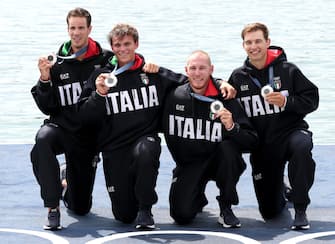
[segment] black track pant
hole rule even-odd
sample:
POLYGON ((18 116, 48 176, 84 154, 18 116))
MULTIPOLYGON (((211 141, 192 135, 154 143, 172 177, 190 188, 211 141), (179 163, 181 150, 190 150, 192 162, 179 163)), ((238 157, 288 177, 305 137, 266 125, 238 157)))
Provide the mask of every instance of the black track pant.
POLYGON ((124 147, 108 152, 102 152, 104 170, 106 185, 111 201, 113 214, 116 219, 125 223, 129 223, 133 222, 137 215, 138 209, 151 209, 151 206, 157 202, 158 198, 155 189, 159 166, 159 159, 161 151, 160 138, 156 135, 148 135, 140 138, 131 146, 124 147))
POLYGON ((283 193, 283 177, 286 163, 288 160, 288 176, 292 189, 292 201, 295 206, 306 206, 311 202, 308 193, 314 182, 315 163, 312 157, 312 150, 313 146, 312 139, 312 133, 304 130, 296 130, 277 144, 264 145, 251 154, 251 161, 253 172, 253 181, 260 212, 264 219, 270 219, 275 217, 284 209, 286 202, 283 193))
POLYGON ((59 206, 59 202, 61 198, 61 193, 62 189, 60 179, 59 163, 56 156, 64 153, 67 166, 66 171, 66 177, 68 185, 66 199, 68 208, 78 215, 83 215, 89 212, 92 204, 92 194, 96 169, 96 165, 91 164, 95 154, 93 150, 89 148, 80 146, 82 144, 72 134, 53 124, 46 124, 41 127, 36 136, 35 143, 31 152, 31 161, 33 165, 33 172, 40 186, 41 192, 41 196, 44 202, 44 206, 52 208, 59 206))
POLYGON ((234 143, 227 140, 220 143, 218 146, 216 151, 206 159, 190 163, 179 162, 173 172, 173 177, 171 186, 169 199, 170 205, 170 215, 178 224, 186 224, 192 221, 198 212, 206 203, 206 198, 204 198, 204 190, 209 180, 214 180, 220 192, 219 201, 223 201, 224 204, 229 205, 235 205, 239 202, 236 188, 239 178, 245 169, 246 165, 241 154, 234 143))

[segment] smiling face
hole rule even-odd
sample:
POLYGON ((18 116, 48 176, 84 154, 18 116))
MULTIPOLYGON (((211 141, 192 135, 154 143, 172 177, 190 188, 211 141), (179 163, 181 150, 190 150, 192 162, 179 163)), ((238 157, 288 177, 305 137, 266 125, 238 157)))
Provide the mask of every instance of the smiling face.
POLYGON ((213 72, 214 68, 207 53, 199 51, 198 51, 191 54, 188 59, 187 62, 185 69, 190 85, 194 91, 195 92, 199 94, 204 94, 206 90, 211 76, 213 72))
POLYGON ((139 36, 138 32, 136 28, 128 24, 122 23, 118 23, 120 24, 115 25, 108 35, 108 39, 111 45, 111 47, 118 61, 118 63, 119 67, 120 67, 134 60, 135 58, 135 52, 139 45, 139 36))
POLYGON ((245 33, 243 43, 243 47, 247 54, 249 58, 249 60, 255 67, 259 68, 259 69, 264 67, 267 57, 267 49, 269 48, 270 44, 270 39, 265 39, 263 32, 260 30, 255 30, 257 31, 253 31, 247 32, 245 33))
POLYGON ((76 52, 88 44, 88 38, 91 31, 91 26, 88 26, 86 17, 70 17, 68 20, 68 33, 71 40, 71 46, 74 52, 76 52))
POLYGON ((111 47, 118 60, 118 64, 120 67, 134 60, 135 58, 135 51, 138 47, 138 41, 136 42, 133 37, 134 36, 128 35, 124 35, 126 36, 118 36, 112 37, 112 42, 111 47))

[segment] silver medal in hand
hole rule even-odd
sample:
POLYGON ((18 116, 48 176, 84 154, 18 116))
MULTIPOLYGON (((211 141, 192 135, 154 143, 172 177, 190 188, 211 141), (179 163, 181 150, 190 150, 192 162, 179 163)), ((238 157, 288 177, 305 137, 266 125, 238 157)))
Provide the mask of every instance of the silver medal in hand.
POLYGON ((116 76, 115 76, 114 72, 111 72, 108 77, 104 80, 106 86, 111 87, 112 87, 116 86, 117 82, 118 81, 116 76))

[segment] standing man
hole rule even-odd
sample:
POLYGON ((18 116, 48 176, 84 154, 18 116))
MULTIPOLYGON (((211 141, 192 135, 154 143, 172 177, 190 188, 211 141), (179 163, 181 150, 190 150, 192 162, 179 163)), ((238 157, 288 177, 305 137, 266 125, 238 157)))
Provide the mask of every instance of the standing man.
POLYGON ((306 210, 310 200, 308 193, 314 181, 315 163, 312 157, 312 150, 313 146, 312 133, 308 130, 309 126, 304 119, 306 115, 316 110, 319 102, 318 88, 306 78, 297 66, 287 61, 285 52, 282 48, 270 45, 269 32, 267 27, 261 23, 253 23, 245 26, 241 34, 243 41, 243 46, 248 56, 243 66, 234 70, 229 79, 229 83, 233 85, 237 91, 237 96, 258 133, 260 141, 259 147, 252 151, 250 159, 252 167, 253 180, 260 211, 264 219, 271 219, 281 213, 286 203, 283 193, 283 178, 286 161, 288 161, 288 177, 292 188, 291 199, 294 205, 295 213, 292 229, 309 229, 310 225, 306 215, 306 210))
POLYGON ((153 205, 157 202, 157 195, 155 189, 159 165, 159 159, 161 151, 160 140, 158 134, 160 117, 163 101, 168 90, 186 80, 185 76, 176 74, 164 68, 159 68, 159 73, 151 74, 141 71, 144 64, 144 58, 135 52, 139 45, 139 33, 133 26, 126 24, 117 24, 109 34, 109 40, 115 56, 105 68, 100 69, 93 73, 82 95, 79 107, 82 118, 88 126, 95 126, 101 128, 99 132, 99 151, 102 151, 104 171, 107 189, 111 200, 113 214, 116 219, 125 223, 132 223, 135 219, 135 228, 140 229, 154 229, 155 225, 151 210, 153 205))
POLYGON ((220 94, 217 79, 212 77, 214 67, 211 63, 210 57, 206 52, 199 50, 192 53, 188 58, 185 69, 189 82, 173 90, 166 99, 163 117, 163 127, 167 145, 177 166, 173 171, 173 178, 171 186, 169 199, 170 203, 170 215, 178 224, 186 224, 191 222, 199 211, 207 204, 207 200, 203 193, 207 183, 211 180, 215 181, 220 193, 217 197, 220 209, 220 214, 218 222, 227 228, 240 227, 241 223, 230 207, 238 204, 238 195, 236 189, 237 183, 246 166, 242 157, 242 152, 249 151, 256 146, 258 138, 242 108, 236 100, 225 100, 220 94))
POLYGON ((44 202, 44 206, 48 208, 48 220, 44 228, 51 230, 61 229, 59 203, 62 196, 62 187, 60 181, 59 163, 56 156, 64 153, 67 166, 66 170, 67 190, 63 199, 67 208, 79 215, 85 215, 90 211, 92 203, 92 193, 96 168, 93 159, 96 153, 94 132, 92 128, 84 130, 81 126, 81 122, 77 112, 76 106, 84 84, 94 69, 106 64, 112 53, 102 50, 100 44, 89 37, 92 28, 91 23, 91 15, 86 9, 77 8, 69 11, 66 19, 70 41, 64 43, 60 48, 57 56, 41 57, 38 61, 38 67, 40 71, 40 78, 36 85, 32 88, 31 92, 37 105, 42 112, 49 116, 37 133, 34 146, 31 152, 31 159, 34 174, 41 188, 41 196, 44 202))

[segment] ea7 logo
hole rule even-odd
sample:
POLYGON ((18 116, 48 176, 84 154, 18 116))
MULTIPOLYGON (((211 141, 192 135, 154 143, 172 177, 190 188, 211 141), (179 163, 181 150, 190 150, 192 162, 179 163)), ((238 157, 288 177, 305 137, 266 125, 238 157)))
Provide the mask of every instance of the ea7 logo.
POLYGON ((179 111, 184 111, 185 109, 185 105, 182 105, 176 104, 176 110, 179 111))
POLYGON ((244 84, 246 85, 241 85, 240 88, 241 91, 248 91, 249 89, 248 84, 244 84))
POLYGON ((69 73, 63 73, 65 74, 60 74, 60 79, 62 80, 69 79, 69 73))

